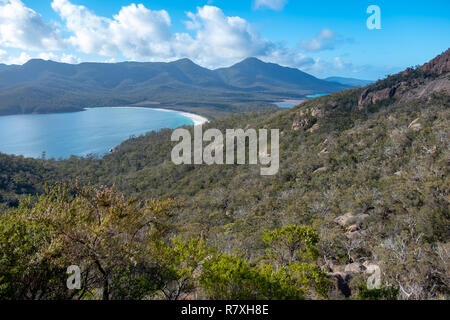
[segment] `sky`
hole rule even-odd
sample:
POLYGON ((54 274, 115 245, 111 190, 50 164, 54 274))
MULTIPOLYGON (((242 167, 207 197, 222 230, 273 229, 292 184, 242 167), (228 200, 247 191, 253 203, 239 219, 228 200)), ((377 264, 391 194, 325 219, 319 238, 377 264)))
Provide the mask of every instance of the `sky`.
POLYGON ((262 60, 300 69, 321 78, 336 76, 375 80, 400 71, 408 67, 422 64, 449 48, 450 38, 450 0, 349 0, 345 1, 325 0, 144 0, 137 1, 122 0, 0 0, 0 64, 22 64, 34 58, 70 63, 94 62, 147 61, 172 61, 187 57, 202 66, 212 69, 229 66, 248 57, 256 57, 262 60), (367 21, 373 22, 379 18, 380 28, 369 28, 367 21), (379 15, 373 16, 376 12, 367 10, 372 5, 379 7, 379 15))

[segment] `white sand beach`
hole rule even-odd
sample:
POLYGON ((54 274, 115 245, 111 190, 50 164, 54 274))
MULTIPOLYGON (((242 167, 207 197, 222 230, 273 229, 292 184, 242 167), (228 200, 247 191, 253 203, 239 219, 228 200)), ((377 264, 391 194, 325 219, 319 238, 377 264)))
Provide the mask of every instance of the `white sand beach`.
POLYGON ((206 118, 196 114, 179 111, 166 109, 158 108, 153 108, 151 109, 157 110, 169 112, 174 112, 182 115, 189 118, 193 121, 195 126, 204 124, 205 123, 209 122, 210 121, 206 118))

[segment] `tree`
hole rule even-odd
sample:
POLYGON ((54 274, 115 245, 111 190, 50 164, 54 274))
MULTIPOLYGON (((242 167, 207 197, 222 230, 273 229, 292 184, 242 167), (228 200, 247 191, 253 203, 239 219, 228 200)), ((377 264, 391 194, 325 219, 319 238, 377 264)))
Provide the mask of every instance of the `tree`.
MULTIPOLYGON (((32 252, 20 252, 17 258, 25 260, 32 258, 34 253, 39 258, 45 257, 51 271, 56 268, 60 275, 66 276, 65 269, 71 265, 78 265, 83 272, 82 279, 82 288, 76 293, 79 298, 94 294, 100 287, 103 299, 131 297, 130 298, 142 297, 159 289, 156 275, 159 271, 148 248, 151 241, 160 241, 167 236, 169 229, 168 220, 173 210, 178 204, 174 200, 153 201, 143 204, 134 199, 128 200, 110 188, 81 188, 76 185, 71 188, 61 185, 49 189, 34 205, 29 202, 22 205, 18 211, 13 213, 22 223, 23 233, 20 228, 15 232, 19 242, 25 243, 20 246, 24 251, 28 243, 32 252), (136 284, 125 292, 120 284, 125 282, 136 284), (40 247, 35 247, 36 238, 29 239, 30 233, 43 243, 40 247)), ((45 274, 35 280, 41 282, 41 292, 52 279, 45 274)), ((19 272, 24 275, 33 269, 29 266, 19 272)), ((20 268, 19 260, 11 261, 15 268, 20 268)), ((6 253, 6 259, 16 259, 12 253, 6 253)), ((2 228, 9 228, 7 224, 2 224, 2 228)), ((30 285, 25 282, 22 287, 30 285)), ((7 229, 6 234, 13 232, 7 229)), ((35 294, 32 298, 39 298, 35 294)))
POLYGON ((166 299, 173 300, 183 299, 189 294, 193 293, 197 289, 198 285, 197 280, 201 272, 202 263, 207 256, 214 253, 214 250, 208 248, 202 235, 197 239, 191 239, 188 241, 184 241, 179 237, 172 238, 169 245, 162 241, 154 242, 151 250, 155 257, 161 271, 159 275, 161 284, 160 288, 166 299))
POLYGON ((267 251, 268 256, 273 259, 282 266, 285 266, 296 261, 303 261, 307 262, 316 260, 318 255, 316 245, 320 239, 318 235, 310 226, 299 226, 291 225, 283 227, 283 228, 265 232, 263 238, 263 240, 269 247, 267 251))

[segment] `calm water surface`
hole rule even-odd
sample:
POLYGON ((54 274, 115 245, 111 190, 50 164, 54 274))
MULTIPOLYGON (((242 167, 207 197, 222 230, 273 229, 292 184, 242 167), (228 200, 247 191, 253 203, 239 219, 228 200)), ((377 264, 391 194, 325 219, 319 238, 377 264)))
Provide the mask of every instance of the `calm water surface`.
MULTIPOLYGON (((280 102, 274 104, 280 108, 292 108, 298 105, 304 101, 304 99, 302 100, 287 100, 280 102)), ((316 94, 312 95, 307 95, 306 98, 311 99, 323 96, 328 94, 316 94)))
POLYGON ((45 150, 47 158, 67 158, 72 155, 83 156, 90 154, 102 155, 133 135, 141 135, 147 132, 159 130, 163 128, 175 128, 180 126, 195 124, 191 119, 178 113, 144 108, 92 108, 82 112, 52 114, 0 116, 0 152, 8 154, 22 155, 28 157, 41 157, 45 150))

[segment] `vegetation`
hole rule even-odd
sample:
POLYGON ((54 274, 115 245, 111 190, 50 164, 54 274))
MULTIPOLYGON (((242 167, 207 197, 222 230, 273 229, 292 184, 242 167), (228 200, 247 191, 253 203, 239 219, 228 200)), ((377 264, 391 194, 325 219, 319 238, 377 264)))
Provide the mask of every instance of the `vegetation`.
MULTIPOLYGON (((450 118, 448 92, 437 92, 405 101, 390 98, 362 108, 357 106, 364 89, 353 89, 308 101, 293 109, 284 111, 268 110, 236 115, 209 123, 204 128, 280 128, 280 172, 274 176, 261 176, 258 165, 190 165, 176 166, 169 160, 173 144, 170 140, 171 130, 149 133, 122 143, 115 152, 100 159, 94 156, 57 161, 0 155, 0 271, 1 299, 53 299, 60 298, 158 299, 213 298, 252 299, 349 298, 360 299, 448 299, 450 284, 449 138, 450 118), (65 271, 68 265, 82 265, 84 282, 81 291, 69 292, 65 288, 65 271), (368 289, 366 285, 375 270, 380 270, 380 288, 368 289), (46 188, 44 182, 50 185, 73 180, 69 187, 46 188)), ((390 83, 376 83, 377 88, 391 87, 390 83)))
MULTIPOLYGON (((77 186, 69 187, 61 185, 48 190, 35 201, 28 199, 22 201, 17 209, 10 210, 0 217, 1 238, 0 291, 0 299, 90 299, 94 298, 111 299, 136 299, 153 298, 180 299, 192 294, 209 298, 264 299, 303 299, 306 293, 326 296, 327 277, 313 264, 299 263, 294 260, 285 267, 280 267, 274 260, 272 265, 249 266, 252 262, 221 252, 215 248, 208 247, 203 237, 186 240, 173 236, 174 231, 168 220, 179 205, 175 200, 143 202, 128 198, 108 188, 81 188, 77 186), (79 266, 82 271, 82 287, 77 290, 69 290, 65 287, 67 275, 64 270, 71 265, 79 266)), ((297 230, 294 226, 288 230, 297 230)))

